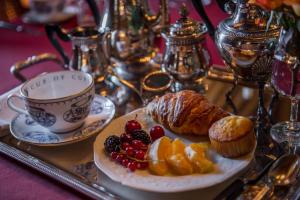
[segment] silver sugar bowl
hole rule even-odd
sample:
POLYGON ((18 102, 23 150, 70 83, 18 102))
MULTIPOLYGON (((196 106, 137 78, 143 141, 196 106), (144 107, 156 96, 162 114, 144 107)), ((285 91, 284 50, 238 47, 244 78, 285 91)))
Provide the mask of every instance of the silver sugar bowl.
POLYGON ((181 8, 180 13, 181 17, 177 20, 175 24, 170 25, 167 31, 163 32, 162 35, 166 42, 166 48, 163 57, 161 68, 172 76, 175 80, 176 90, 187 89, 193 89, 197 83, 196 79, 206 76, 207 72, 210 62, 210 57, 208 52, 205 47, 205 37, 207 32, 207 28, 204 23, 198 22, 188 18, 188 10, 184 4, 181 8))

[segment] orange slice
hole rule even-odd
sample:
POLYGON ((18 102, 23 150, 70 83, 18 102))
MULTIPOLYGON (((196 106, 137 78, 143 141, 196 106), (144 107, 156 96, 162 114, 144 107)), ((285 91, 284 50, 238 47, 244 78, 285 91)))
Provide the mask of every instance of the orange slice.
POLYGON ((169 152, 171 145, 171 139, 165 136, 158 139, 151 145, 148 153, 149 165, 149 170, 153 173, 157 175, 164 175, 168 173, 168 166, 166 162, 166 155, 170 153, 167 152, 169 152))
POLYGON ((206 173, 210 172, 214 170, 214 166, 212 162, 211 161, 207 159, 205 152, 207 147, 206 148, 203 144, 199 144, 193 143, 191 144, 185 148, 185 154, 187 158, 192 165, 195 172, 200 173, 206 173))

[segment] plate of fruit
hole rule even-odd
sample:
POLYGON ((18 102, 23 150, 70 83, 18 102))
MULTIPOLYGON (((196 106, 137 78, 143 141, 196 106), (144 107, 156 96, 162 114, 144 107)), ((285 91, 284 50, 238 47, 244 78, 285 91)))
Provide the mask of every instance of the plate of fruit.
POLYGON ((145 108, 142 108, 116 119, 109 124, 97 137, 94 144, 94 160, 97 167, 113 180, 127 186, 137 189, 155 192, 178 192, 204 188, 212 186, 222 182, 232 177, 247 167, 253 156, 252 152, 232 159, 218 153, 218 149, 212 148, 208 138, 175 134, 153 120, 148 114, 145 108))
POLYGON ((113 180, 127 186, 137 189, 155 192, 179 192, 206 188, 223 182, 236 175, 248 166, 252 159, 256 143, 253 123, 248 118, 231 114, 219 107, 209 102, 204 96, 192 91, 185 90, 177 93, 169 93, 155 99, 144 108, 139 109, 112 121, 97 137, 94 144, 94 160, 97 167, 113 180))

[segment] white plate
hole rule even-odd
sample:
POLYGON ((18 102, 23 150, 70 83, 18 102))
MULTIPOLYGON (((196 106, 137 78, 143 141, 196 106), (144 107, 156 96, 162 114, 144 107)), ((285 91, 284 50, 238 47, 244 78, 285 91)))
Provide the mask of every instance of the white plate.
MULTIPOLYGON (((134 119, 137 115, 137 120, 141 123, 142 127, 147 131, 156 124, 145 112, 145 109, 140 109, 114 120, 98 135, 94 144, 94 160, 97 167, 113 180, 127 186, 137 189, 155 192, 179 192, 197 189, 203 189, 217 184, 223 182, 241 171, 249 164, 253 156, 252 153, 237 159, 230 159, 222 157, 211 149, 208 152, 210 158, 215 164, 215 171, 207 174, 195 174, 183 176, 158 176, 150 174, 147 170, 138 170, 134 172, 130 172, 125 168, 111 160, 104 152, 104 142, 107 137, 111 135, 119 135, 124 132, 124 128, 126 121, 134 119)), ((194 137, 184 137, 174 134, 169 131, 165 130, 167 136, 171 138, 180 138, 187 144, 193 142, 200 142, 204 138, 194 137)))
POLYGON ((95 95, 92 105, 91 110, 82 127, 70 132, 57 134, 52 132, 36 123, 29 115, 19 114, 13 118, 10 124, 10 129, 12 134, 15 138, 24 142, 30 143, 35 145, 44 146, 52 146, 63 145, 72 143, 80 141, 86 139, 94 134, 99 132, 111 121, 114 116, 115 112, 115 107, 113 103, 108 99, 99 95, 95 95))

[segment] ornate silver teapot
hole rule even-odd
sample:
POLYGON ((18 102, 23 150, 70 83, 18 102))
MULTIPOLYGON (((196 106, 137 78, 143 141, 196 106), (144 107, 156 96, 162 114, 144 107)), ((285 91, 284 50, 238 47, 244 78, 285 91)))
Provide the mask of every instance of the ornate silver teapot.
POLYGON ((279 35, 280 27, 276 24, 272 22, 268 24, 269 15, 261 9, 254 5, 248 4, 248 0, 237 0, 237 4, 233 14, 230 18, 223 20, 218 26, 215 35, 215 40, 220 53, 226 64, 226 65, 230 67, 238 77, 238 78, 250 81, 257 81, 261 80, 265 81, 269 78, 274 51, 277 41, 279 35))
POLYGON ((105 0, 105 7, 102 15, 99 30, 104 33, 103 42, 104 51, 107 57, 115 68, 116 73, 123 78, 129 80, 134 80, 138 79, 150 70, 151 66, 151 61, 155 60, 156 53, 153 46, 154 46, 153 42, 155 34, 160 32, 161 30, 169 21, 167 9, 167 0, 160 0, 160 9, 157 15, 152 15, 149 9, 147 0, 105 0))
POLYGON ((231 94, 237 83, 238 79, 257 82, 259 91, 257 118, 257 133, 265 133, 263 134, 258 134, 258 141, 264 141, 264 139, 267 135, 268 131, 269 118, 264 105, 264 87, 271 74, 274 57, 274 52, 278 39, 280 28, 270 16, 269 14, 257 6, 249 3, 248 0, 237 0, 233 14, 230 18, 223 20, 218 26, 215 35, 215 40, 219 51, 227 66, 228 66, 233 70, 235 77, 235 82, 232 89, 226 94, 227 102, 233 106, 234 112, 236 110, 231 99, 231 94))
POLYGON ((162 34, 166 42, 166 48, 161 66, 163 70, 169 73, 175 80, 175 84, 178 90, 183 89, 193 89, 196 80, 202 77, 206 76, 207 70, 209 66, 210 62, 210 57, 208 52, 205 46, 205 37, 207 32, 207 28, 205 24, 200 22, 197 22, 189 18, 188 17, 188 12, 187 8, 183 5, 180 11, 181 18, 178 19, 175 24, 171 25, 168 31, 163 33, 162 34))

